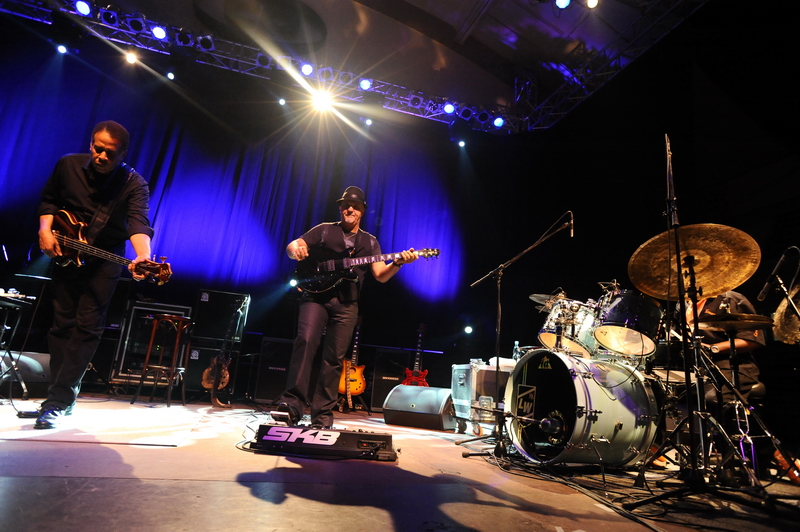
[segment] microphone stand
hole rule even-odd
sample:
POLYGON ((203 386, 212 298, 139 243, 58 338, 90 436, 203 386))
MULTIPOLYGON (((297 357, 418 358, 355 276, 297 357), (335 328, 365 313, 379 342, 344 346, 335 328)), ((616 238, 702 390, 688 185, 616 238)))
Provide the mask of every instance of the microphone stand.
MULTIPOLYGON (((471 288, 493 276, 496 278, 496 290, 497 294, 496 309, 495 365, 495 402, 496 406, 493 410, 495 417, 495 427, 490 435, 473 438, 456 442, 456 445, 491 438, 496 440, 495 455, 501 457, 506 457, 506 450, 504 432, 504 405, 499 396, 500 392, 500 342, 502 307, 501 302, 501 284, 504 271, 511 265, 527 253, 559 232, 572 226, 572 217, 571 219, 554 230, 555 223, 536 242, 506 262, 498 266, 470 285, 471 288)), ((568 211, 555 222, 560 221, 567 214, 572 214, 568 211)))

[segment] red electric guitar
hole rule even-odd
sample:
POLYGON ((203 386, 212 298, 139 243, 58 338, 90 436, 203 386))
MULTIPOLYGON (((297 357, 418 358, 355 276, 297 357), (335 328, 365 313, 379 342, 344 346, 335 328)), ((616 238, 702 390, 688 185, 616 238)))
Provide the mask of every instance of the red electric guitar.
POLYGON ((422 346, 422 339, 425 328, 425 324, 420 324, 418 332, 418 342, 413 370, 409 369, 405 369, 406 377, 401 384, 405 385, 422 386, 429 386, 425 379, 429 371, 420 369, 422 346))

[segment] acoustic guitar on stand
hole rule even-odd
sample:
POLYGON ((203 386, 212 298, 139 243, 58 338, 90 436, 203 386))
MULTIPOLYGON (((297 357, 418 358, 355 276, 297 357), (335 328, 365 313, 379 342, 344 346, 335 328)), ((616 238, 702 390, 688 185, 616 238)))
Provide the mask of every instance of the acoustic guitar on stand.
MULTIPOLYGON (((99 248, 89 245, 82 233, 87 224, 78 220, 73 214, 65 210, 59 210, 54 216, 52 227, 53 233, 61 249, 62 256, 56 257, 56 263, 63 267, 73 263, 79 267, 84 265, 82 254, 86 254, 119 264, 127 266, 133 261, 99 248)), ((162 262, 144 261, 137 263, 135 269, 137 274, 146 276, 147 280, 162 285, 169 281, 172 275, 170 264, 164 262, 167 258, 162 256, 162 262)))
POLYGON ((421 364, 422 342, 423 334, 425 329, 425 325, 421 323, 418 332, 418 341, 413 369, 406 369, 405 372, 406 375, 404 380, 401 384, 405 385, 420 386, 429 386, 426 379, 429 370, 421 370, 421 364))

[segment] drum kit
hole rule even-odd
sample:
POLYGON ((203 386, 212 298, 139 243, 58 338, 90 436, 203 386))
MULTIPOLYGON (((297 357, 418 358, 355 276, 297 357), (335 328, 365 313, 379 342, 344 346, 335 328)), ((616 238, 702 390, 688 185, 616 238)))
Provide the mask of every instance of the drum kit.
MULTIPOLYGON (((760 248, 751 237, 740 230, 716 224, 700 224, 680 228, 680 255, 688 270, 679 272, 675 262, 674 231, 668 231, 651 239, 637 249, 629 261, 628 274, 636 290, 621 289, 617 283, 601 283, 605 293, 597 300, 579 301, 568 298, 562 290, 550 295, 534 294, 530 297, 547 316, 537 338, 543 346, 523 348, 505 390, 506 429, 516 449, 531 461, 547 464, 583 463, 627 466, 642 462, 656 438, 664 406, 655 385, 660 379, 647 376, 644 368, 653 358, 660 341, 669 341, 665 325, 667 312, 658 300, 675 302, 678 298, 677 278, 692 276, 694 283, 692 287, 706 299, 722 294, 739 286, 755 273, 760 261, 760 248)), ((738 331, 770 328, 774 320, 760 315, 724 313, 698 322, 699 328, 734 334, 738 331)))

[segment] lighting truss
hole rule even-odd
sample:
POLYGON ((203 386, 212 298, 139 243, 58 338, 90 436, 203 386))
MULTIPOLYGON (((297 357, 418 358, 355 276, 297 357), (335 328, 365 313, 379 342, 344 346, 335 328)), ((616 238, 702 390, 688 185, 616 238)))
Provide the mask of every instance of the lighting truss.
MULTIPOLYGON (((565 76, 565 82, 544 100, 538 103, 535 76, 515 79, 514 100, 510 106, 494 105, 484 107, 466 104, 459 105, 488 111, 493 117, 482 124, 475 120, 469 122, 473 129, 506 133, 514 133, 549 128, 587 98, 709 0, 652 0, 637 19, 602 50, 592 51, 578 45, 563 64, 553 65, 565 76), (503 117, 504 125, 498 129, 491 124, 495 117, 503 117)), ((447 98, 421 92, 388 82, 374 79, 367 92, 358 88, 359 77, 351 72, 317 67, 311 77, 343 99, 363 103, 368 92, 383 96, 382 107, 388 110, 449 124, 455 119, 441 109, 447 98)), ((104 40, 168 55, 176 47, 175 36, 181 29, 168 28, 168 38, 158 40, 149 33, 132 31, 125 23, 110 27, 96 19, 76 16, 71 3, 55 0, 46 1, 26 0, 0 0, 0 11, 47 24, 53 24, 53 9, 72 16, 74 22, 84 27, 88 33, 104 40)), ((188 48, 195 50, 194 60, 199 63, 269 80, 274 77, 281 61, 263 62, 264 51, 253 47, 213 37, 213 47, 205 50, 196 44, 188 48)), ((281 62, 299 65, 302 58, 284 57, 281 62)), ((121 20, 130 15, 120 13, 121 20)))

